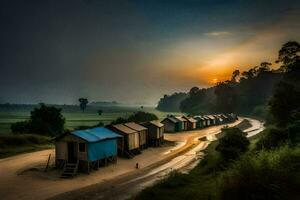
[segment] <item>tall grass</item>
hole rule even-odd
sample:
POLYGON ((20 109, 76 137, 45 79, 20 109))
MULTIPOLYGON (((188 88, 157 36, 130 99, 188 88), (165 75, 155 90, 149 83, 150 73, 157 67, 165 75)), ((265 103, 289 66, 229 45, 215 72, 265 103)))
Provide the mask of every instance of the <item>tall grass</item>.
POLYGON ((285 199, 300 199, 300 193, 299 189, 300 183, 300 148, 298 147, 290 149, 287 145, 277 150, 269 151, 262 150, 256 154, 250 153, 244 156, 239 160, 225 172, 220 179, 220 188, 219 199, 232 200, 242 199, 246 200, 285 199))

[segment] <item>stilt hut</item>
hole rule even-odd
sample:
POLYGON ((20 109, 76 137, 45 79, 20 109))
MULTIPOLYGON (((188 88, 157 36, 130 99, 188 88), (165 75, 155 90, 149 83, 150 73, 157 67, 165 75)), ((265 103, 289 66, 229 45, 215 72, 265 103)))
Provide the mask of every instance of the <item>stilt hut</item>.
POLYGON ((184 131, 188 130, 188 121, 182 116, 176 116, 178 117, 174 117, 181 121, 183 125, 182 130, 184 131))
POLYGON ((138 132, 139 136, 140 149, 143 149, 147 148, 148 131, 149 130, 145 127, 141 125, 134 122, 128 122, 130 123, 125 123, 124 125, 138 132))
POLYGON ((112 125, 108 126, 108 128, 117 133, 123 136, 123 138, 119 139, 118 144, 118 150, 120 155, 125 156, 129 158, 133 157, 135 155, 140 153, 140 144, 139 135, 138 131, 132 129, 122 124, 118 124, 116 125, 112 125))
POLYGON ((183 116, 181 117, 187 120, 187 130, 192 130, 196 129, 196 126, 197 120, 196 120, 192 117, 183 116))
POLYGON ((56 165, 57 168, 69 167, 69 171, 68 171, 63 175, 67 176, 71 174, 69 173, 74 173, 78 171, 88 172, 92 169, 96 169, 100 166, 107 163, 109 161, 117 161, 117 139, 123 137, 106 128, 102 127, 92 128, 93 129, 79 130, 75 131, 66 133, 55 138, 55 143, 56 165))
POLYGON ((148 144, 151 146, 160 146, 161 142, 162 144, 163 138, 164 128, 164 124, 163 124, 158 121, 151 121, 143 124, 143 126, 147 127, 148 129, 148 144))
POLYGON ((163 121, 162 119, 161 123, 164 124, 164 130, 167 132, 177 132, 182 131, 183 127, 183 122, 175 117, 173 116, 170 116, 166 117, 163 121))

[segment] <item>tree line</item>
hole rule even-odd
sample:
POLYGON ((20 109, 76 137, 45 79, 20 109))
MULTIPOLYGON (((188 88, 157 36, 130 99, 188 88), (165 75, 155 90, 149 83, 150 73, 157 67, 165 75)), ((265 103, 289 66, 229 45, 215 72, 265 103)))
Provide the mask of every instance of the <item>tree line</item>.
POLYGON ((278 87, 283 84, 282 81, 292 70, 295 75, 295 70, 299 57, 299 44, 293 40, 284 44, 278 53, 278 59, 274 62, 282 65, 277 69, 272 69, 272 63, 268 62, 262 62, 257 66, 251 67, 249 70, 241 72, 238 70, 234 70, 230 80, 223 81, 210 88, 204 88, 192 87, 188 93, 179 98, 178 93, 171 95, 165 95, 160 100, 158 104, 157 109, 165 111, 180 111, 192 114, 196 114, 222 112, 226 113, 233 112, 240 114, 253 114, 265 116, 267 113, 268 102, 271 97, 274 90, 278 87), (172 107, 166 106, 167 105, 177 105, 172 107))

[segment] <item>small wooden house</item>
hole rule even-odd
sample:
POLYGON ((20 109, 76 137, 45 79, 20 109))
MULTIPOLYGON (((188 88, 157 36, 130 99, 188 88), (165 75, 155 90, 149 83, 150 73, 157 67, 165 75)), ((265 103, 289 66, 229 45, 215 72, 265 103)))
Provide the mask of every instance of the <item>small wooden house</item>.
POLYGON ((122 124, 118 124, 116 125, 112 125, 108 126, 108 128, 117 133, 123 136, 123 137, 118 140, 118 150, 120 155, 128 157, 131 157, 136 154, 140 153, 140 142, 139 135, 138 131, 132 129, 122 124))
POLYGON ((200 116, 194 116, 194 118, 197 122, 196 123, 196 128, 202 128, 206 126, 206 124, 205 119, 200 116))
POLYGON ((128 122, 130 123, 125 123, 124 125, 138 132, 139 136, 139 139, 140 149, 144 149, 147 148, 148 141, 147 143, 148 135, 148 129, 145 127, 141 125, 134 122, 128 122))
POLYGON ((162 119, 161 123, 164 124, 164 130, 167 132, 177 132, 182 131, 183 127, 183 125, 182 121, 173 116, 170 116, 166 117, 163 121, 162 119))
POLYGON ((183 126, 182 127, 183 132, 184 131, 188 130, 188 120, 186 119, 182 116, 177 116, 174 118, 176 118, 182 122, 183 126))
POLYGON ((210 121, 210 125, 215 125, 216 124, 216 120, 214 116, 212 115, 207 115, 207 117, 208 117, 210 121))
POLYGON ((181 117, 187 120, 187 130, 192 130, 196 129, 196 126, 197 120, 196 120, 192 117, 183 116, 181 117))
POLYGON ((202 117, 205 119, 206 126, 210 126, 211 125, 211 121, 210 118, 205 115, 205 116, 202 117))
POLYGON ((223 124, 223 120, 222 117, 218 114, 216 115, 212 115, 214 116, 216 120, 216 124, 218 125, 223 124))
POLYGON ((164 128, 164 124, 163 124, 158 121, 151 121, 143 124, 143 126, 147 127, 148 129, 148 144, 151 146, 160 146, 161 142, 162 144, 163 138, 164 128))
POLYGON ((78 171, 89 172, 91 168, 98 168, 101 164, 106 163, 110 160, 115 162, 117 158, 117 139, 123 137, 106 128, 102 127, 92 128, 93 129, 79 130, 75 131, 66 133, 55 138, 56 168, 62 168, 69 165, 76 167, 78 171))

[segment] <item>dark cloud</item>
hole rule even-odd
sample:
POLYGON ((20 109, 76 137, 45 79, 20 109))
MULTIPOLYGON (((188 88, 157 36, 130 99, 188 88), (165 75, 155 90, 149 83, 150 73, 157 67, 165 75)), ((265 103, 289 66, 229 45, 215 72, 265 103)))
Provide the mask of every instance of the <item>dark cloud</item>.
MULTIPOLYGON (((178 80, 178 74, 172 76, 168 69, 172 70, 174 57, 168 57, 176 44, 180 41, 198 37, 201 39, 213 35, 233 36, 228 38, 223 38, 226 44, 232 43, 232 37, 239 42, 250 37, 246 34, 232 34, 232 32, 254 32, 268 25, 278 21, 289 13, 299 14, 299 3, 295 1, 176 1, 102 1, 90 0, 74 1, 70 0, 44 1, 7 1, 0 2, 0 65, 1 69, 0 78, 1 102, 37 102, 41 101, 53 103, 74 103, 79 96, 86 96, 95 100, 116 100, 120 101, 154 103, 164 93, 180 89, 187 89, 195 84, 202 84, 193 79, 189 80, 178 80)), ((209 42, 203 41, 199 44, 205 44, 209 42)))

